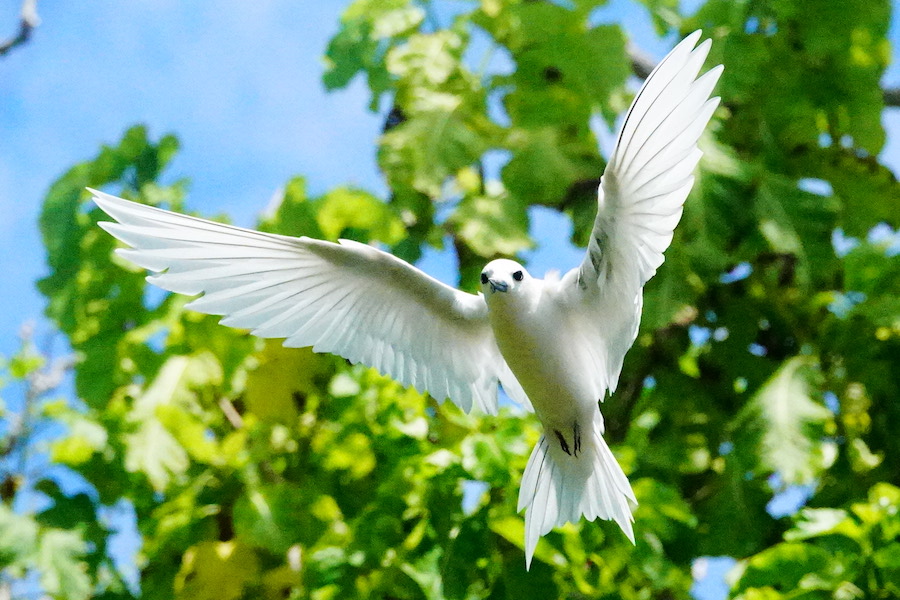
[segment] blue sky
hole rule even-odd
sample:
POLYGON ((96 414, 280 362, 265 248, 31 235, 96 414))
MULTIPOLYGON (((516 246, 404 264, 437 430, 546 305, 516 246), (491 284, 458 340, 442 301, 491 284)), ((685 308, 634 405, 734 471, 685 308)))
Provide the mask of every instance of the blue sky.
MULTIPOLYGON (((311 194, 320 194, 337 185, 355 185, 383 194, 385 187, 375 165, 375 142, 384 118, 367 110, 369 95, 360 77, 348 89, 327 95, 321 83, 324 50, 347 0, 245 2, 232 0, 213 3, 170 0, 97 0, 90 2, 40 2, 38 8, 43 21, 28 44, 0 59, 0 240, 0 354, 9 355, 19 346, 15 335, 23 322, 37 319, 41 333, 53 330, 40 320, 44 304, 33 283, 45 274, 44 255, 36 223, 41 202, 50 183, 72 165, 95 155, 102 143, 115 143, 128 126, 144 122, 154 138, 170 132, 178 136, 183 147, 167 174, 171 179, 190 178, 189 206, 205 213, 228 213, 237 224, 251 226, 276 189, 294 175, 306 176, 311 194)), ((537 275, 550 266, 569 269, 581 255, 568 245, 568 222, 541 211, 534 214, 533 233, 542 247, 530 260, 537 275)), ((676 40, 656 40, 645 10, 636 3, 615 0, 599 13, 600 20, 622 22, 638 46, 659 59, 676 40)), ((900 110, 886 111, 889 139, 884 161, 900 173, 900 110)), ((20 0, 0 0, 0 40, 16 31, 20 0)), ((452 260, 431 254, 424 260, 424 269, 451 284, 455 278, 452 260)), ((900 86, 896 64, 885 81, 900 86)), ((894 14, 893 39, 897 40, 899 28, 894 14)))
MULTIPOLYGON (((205 213, 228 213, 237 224, 251 226, 275 190, 294 174, 305 176, 314 195, 338 185, 353 184, 381 193, 386 189, 375 165, 375 143, 384 118, 367 110, 369 94, 360 77, 348 89, 326 95, 321 80, 324 48, 337 27, 345 1, 193 2, 170 0, 98 0, 91 2, 39 2, 42 23, 29 43, 0 59, 0 212, 0 297, 10 300, 0 315, 0 353, 8 354, 17 347, 15 334, 23 321, 39 318, 44 307, 33 282, 45 274, 44 254, 36 224, 40 205, 50 183, 74 163, 93 157, 103 143, 115 143, 128 126, 144 122, 155 138, 172 131, 180 138, 183 147, 166 176, 191 178, 189 206, 205 213)), ((602 12, 611 21, 626 16, 629 31, 643 38, 642 46, 659 58, 669 46, 654 37, 644 10, 626 1, 616 1, 602 12)), ((15 32, 20 0, 0 0, 0 38, 15 32)), ((452 281, 453 273, 445 261, 435 260, 433 274, 452 281)), ((536 233, 557 233, 557 224, 540 222, 536 233)), ((547 238, 548 243, 566 240, 564 234, 547 238)), ((574 263, 574 252, 564 262, 574 263)))

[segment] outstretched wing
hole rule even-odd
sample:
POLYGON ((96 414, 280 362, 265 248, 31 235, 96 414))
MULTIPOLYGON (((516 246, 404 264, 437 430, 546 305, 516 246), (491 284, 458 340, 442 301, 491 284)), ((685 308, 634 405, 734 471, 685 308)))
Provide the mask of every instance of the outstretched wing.
POLYGON ((203 313, 225 316, 220 323, 249 330, 263 338, 286 338, 286 347, 312 346, 314 351, 333 353, 370 366, 439 400, 448 398, 468 412, 474 405, 486 413, 497 413, 497 381, 502 378, 510 388, 518 387, 494 342, 483 297, 455 290, 390 254, 357 242, 342 239, 339 244, 304 237, 296 238, 253 231, 138 204, 91 189, 96 204, 118 222, 100 222, 100 226, 132 248, 116 250, 125 259, 159 274, 148 276, 148 281, 169 291, 191 295, 204 294, 186 306, 203 313))
POLYGON ((702 32, 696 31, 676 46, 650 74, 630 107, 598 191, 598 211, 585 257, 580 267, 569 273, 563 283, 573 305, 573 317, 583 323, 583 332, 592 339, 603 338, 603 343, 595 350, 601 389, 615 390, 624 356, 636 337, 642 308, 642 288, 664 261, 663 253, 671 243, 674 229, 681 217, 684 202, 694 182, 693 172, 701 155, 696 143, 720 101, 710 95, 722 71, 721 64, 697 77, 709 51, 710 39, 695 47, 702 32))

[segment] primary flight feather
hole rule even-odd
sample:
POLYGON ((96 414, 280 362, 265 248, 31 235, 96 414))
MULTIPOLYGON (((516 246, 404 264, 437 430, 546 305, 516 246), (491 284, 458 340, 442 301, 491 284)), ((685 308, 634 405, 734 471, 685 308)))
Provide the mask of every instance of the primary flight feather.
POLYGON ((693 172, 701 154, 696 143, 720 100, 709 96, 723 69, 720 65, 697 77, 709 51, 709 39, 698 46, 699 30, 678 44, 651 73, 630 107, 598 191, 598 211, 583 263, 560 279, 536 280, 514 260, 492 260, 481 273, 481 293, 475 295, 451 288, 396 257, 367 245, 347 240, 336 243, 257 232, 146 206, 90 189, 96 203, 116 221, 99 224, 131 248, 116 251, 128 260, 157 273, 147 280, 169 291, 200 296, 186 307, 222 317, 222 324, 248 329, 261 338, 285 338, 285 345, 332 353, 372 367, 439 400, 448 398, 468 412, 473 407, 496 414, 498 384, 516 401, 535 412, 545 430, 526 465, 519 496, 519 510, 526 509, 525 546, 528 567, 539 538, 556 526, 583 518, 614 520, 634 542, 632 506, 637 503, 628 481, 603 438, 604 424, 598 403, 615 390, 625 354, 635 340, 641 315, 643 287, 661 264, 693 182, 693 172))

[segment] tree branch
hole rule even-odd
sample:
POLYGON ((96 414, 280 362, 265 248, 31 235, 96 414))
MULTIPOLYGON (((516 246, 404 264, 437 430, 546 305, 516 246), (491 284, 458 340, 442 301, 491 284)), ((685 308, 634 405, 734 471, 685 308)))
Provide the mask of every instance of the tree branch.
POLYGON ((244 424, 242 416, 232 402, 228 399, 224 397, 221 397, 218 402, 219 406, 226 418, 235 429, 241 429, 244 424))
POLYGON ((4 42, 0 42, 0 56, 4 56, 14 48, 25 43, 30 39, 33 29, 40 24, 40 19, 37 12, 37 0, 23 0, 22 6, 20 12, 20 18, 19 29, 16 35, 10 39, 4 42))
POLYGON ((627 49, 628 54, 631 61, 632 69, 635 75, 644 80, 649 76, 656 64, 653 58, 649 55, 635 46, 632 42, 629 41, 627 49))
POLYGON ((884 103, 886 107, 900 107, 900 87, 896 87, 894 88, 884 88, 883 93, 884 103))

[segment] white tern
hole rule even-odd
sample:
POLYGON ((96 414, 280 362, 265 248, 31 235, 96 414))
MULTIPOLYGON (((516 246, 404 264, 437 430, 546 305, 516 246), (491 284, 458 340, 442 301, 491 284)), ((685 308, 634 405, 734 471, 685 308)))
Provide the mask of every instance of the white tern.
POLYGON ((613 519, 634 543, 632 505, 638 504, 629 483, 603 437, 604 423, 597 403, 615 391, 625 355, 636 338, 642 309, 642 288, 660 266, 694 179, 693 173, 701 154, 696 144, 720 100, 709 97, 723 69, 720 65, 697 77, 710 48, 710 39, 696 47, 701 34, 698 30, 677 45, 651 73, 629 108, 598 190, 598 210, 584 261, 562 277, 533 278, 522 265, 508 259, 491 260, 481 274, 481 292, 476 295, 453 289, 403 261, 372 246, 345 239, 338 243, 263 233, 145 206, 90 189, 96 204, 118 222, 101 222, 108 232, 132 248, 117 250, 125 259, 157 273, 147 280, 171 292, 203 296, 186 305, 195 311, 222 316, 221 324, 246 329, 263 338, 286 338, 284 345, 337 354, 355 363, 364 363, 439 400, 448 398, 468 412, 473 406, 493 415, 497 410, 498 383, 512 399, 535 411, 544 432, 529 459, 521 483, 517 509, 526 509, 524 546, 528 568, 540 537, 556 526, 581 519, 613 519))

